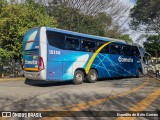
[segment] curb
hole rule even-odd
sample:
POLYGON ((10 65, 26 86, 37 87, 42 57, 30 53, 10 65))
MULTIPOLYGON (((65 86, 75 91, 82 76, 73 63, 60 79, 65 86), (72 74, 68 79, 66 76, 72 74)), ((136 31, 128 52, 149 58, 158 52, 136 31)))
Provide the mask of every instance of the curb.
POLYGON ((23 77, 19 77, 17 78, 0 78, 0 82, 4 82, 15 81, 22 81, 26 79, 23 77))

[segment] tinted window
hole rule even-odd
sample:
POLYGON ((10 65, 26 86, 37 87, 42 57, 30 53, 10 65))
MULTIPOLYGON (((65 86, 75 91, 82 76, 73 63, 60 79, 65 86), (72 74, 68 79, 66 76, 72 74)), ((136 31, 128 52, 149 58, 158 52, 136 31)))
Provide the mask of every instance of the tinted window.
POLYGON ((25 43, 29 41, 36 41, 40 40, 35 38, 39 35, 38 34, 39 29, 38 28, 34 28, 26 32, 26 34, 24 36, 23 42, 25 43))
MULTIPOLYGON (((100 52, 101 53, 109 53, 109 45, 108 45, 104 47, 100 52)), ((99 48, 107 42, 97 42, 97 50, 99 48)))
POLYGON ((138 48, 134 46, 135 47, 131 47, 131 55, 134 56, 138 56, 136 57, 140 56, 140 54, 138 48))
POLYGON ((81 49, 84 51, 93 52, 95 51, 95 42, 91 40, 83 40, 81 41, 82 45, 81 43, 82 47, 81 49))
POLYGON ((121 47, 119 45, 113 44, 111 45, 110 46, 110 53, 113 54, 120 54, 121 52, 121 47))
POLYGON ((122 46, 123 55, 130 56, 131 54, 129 46, 122 46))
POLYGON ((75 38, 67 37, 66 39, 67 49, 74 50, 79 50, 79 42, 77 38, 75 38))
POLYGON ((64 45, 65 41, 65 35, 61 33, 50 31, 46 31, 48 41, 49 45, 59 48, 63 49, 65 44, 64 45))

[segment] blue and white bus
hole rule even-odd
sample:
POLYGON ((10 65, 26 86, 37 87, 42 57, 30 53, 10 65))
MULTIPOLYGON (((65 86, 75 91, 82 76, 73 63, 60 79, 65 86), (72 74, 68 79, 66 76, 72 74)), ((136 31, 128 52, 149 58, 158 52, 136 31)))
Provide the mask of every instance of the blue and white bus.
POLYGON ((27 79, 37 80, 56 81, 62 81, 73 80, 73 84, 81 84, 85 80, 91 83, 97 82, 97 79, 117 77, 138 77, 140 72, 142 72, 142 68, 139 51, 137 47, 129 45, 123 41, 110 38, 103 37, 85 34, 54 28, 46 27, 36 27, 38 28, 33 28, 28 31, 24 36, 23 44, 24 62, 24 72, 27 79))

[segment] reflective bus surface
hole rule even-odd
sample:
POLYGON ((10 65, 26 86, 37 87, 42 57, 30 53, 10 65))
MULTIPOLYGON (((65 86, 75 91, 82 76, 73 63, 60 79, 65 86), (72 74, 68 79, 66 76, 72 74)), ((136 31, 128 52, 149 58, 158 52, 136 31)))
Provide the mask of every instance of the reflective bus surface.
POLYGON ((140 72, 142 72, 142 66, 139 58, 140 54, 138 48, 135 46, 127 45, 124 41, 120 40, 115 40, 115 39, 96 36, 79 33, 55 28, 43 27, 36 27, 38 28, 33 28, 28 31, 24 36, 23 45, 24 69, 26 78, 29 79, 39 80, 56 81, 72 80, 76 84, 81 84, 85 80, 91 83, 96 82, 97 79, 117 77, 138 77, 140 72))

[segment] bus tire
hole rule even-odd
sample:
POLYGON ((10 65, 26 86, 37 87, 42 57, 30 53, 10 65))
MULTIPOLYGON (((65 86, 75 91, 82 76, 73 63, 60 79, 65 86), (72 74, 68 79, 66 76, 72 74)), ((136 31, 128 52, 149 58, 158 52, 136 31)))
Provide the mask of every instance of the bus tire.
POLYGON ((95 69, 91 69, 88 74, 87 77, 87 82, 91 83, 95 83, 97 81, 98 75, 96 70, 95 69))
POLYGON ((30 81, 30 79, 26 78, 25 77, 25 81, 30 81))
POLYGON ((73 83, 77 85, 80 84, 82 84, 84 80, 84 72, 80 70, 76 70, 74 74, 74 76, 73 83))
POLYGON ((137 77, 138 78, 143 76, 142 71, 140 70, 138 70, 136 78, 137 77))

